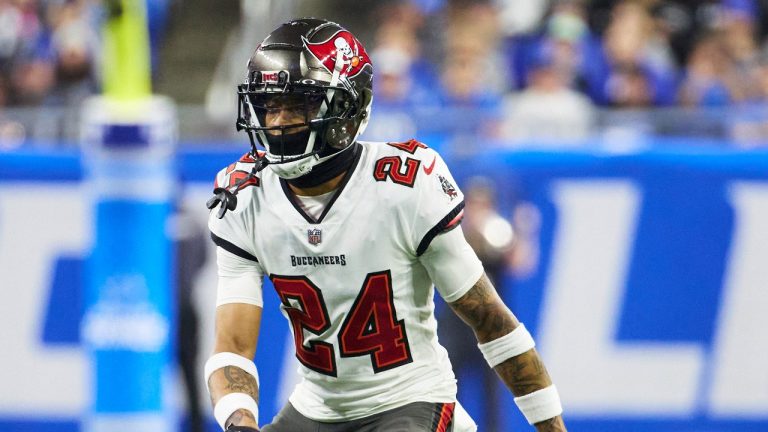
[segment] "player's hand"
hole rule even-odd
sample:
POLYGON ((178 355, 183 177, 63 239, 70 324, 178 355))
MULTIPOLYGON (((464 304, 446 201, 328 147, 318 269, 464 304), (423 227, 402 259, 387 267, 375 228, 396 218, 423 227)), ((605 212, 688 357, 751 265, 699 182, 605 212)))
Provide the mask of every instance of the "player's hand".
POLYGON ((261 430, 260 429, 252 427, 246 426, 229 426, 231 427, 227 428, 225 432, 258 432, 261 430))

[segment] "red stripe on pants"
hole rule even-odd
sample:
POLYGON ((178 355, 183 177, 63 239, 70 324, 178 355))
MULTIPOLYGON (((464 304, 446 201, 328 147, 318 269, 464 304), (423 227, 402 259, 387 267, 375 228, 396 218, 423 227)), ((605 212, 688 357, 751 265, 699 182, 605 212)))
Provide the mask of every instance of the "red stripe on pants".
POLYGON ((448 427, 451 423, 453 417, 453 413, 455 404, 453 403, 447 403, 443 405, 440 414, 440 418, 435 432, 446 432, 448 427))

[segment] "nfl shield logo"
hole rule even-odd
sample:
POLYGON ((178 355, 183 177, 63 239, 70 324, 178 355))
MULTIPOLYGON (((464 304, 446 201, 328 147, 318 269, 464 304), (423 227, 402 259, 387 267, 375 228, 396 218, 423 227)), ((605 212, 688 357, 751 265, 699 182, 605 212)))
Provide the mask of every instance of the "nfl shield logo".
POLYGON ((322 242, 322 231, 318 228, 314 228, 316 229, 308 229, 307 232, 308 238, 308 242, 312 245, 316 245, 322 242))

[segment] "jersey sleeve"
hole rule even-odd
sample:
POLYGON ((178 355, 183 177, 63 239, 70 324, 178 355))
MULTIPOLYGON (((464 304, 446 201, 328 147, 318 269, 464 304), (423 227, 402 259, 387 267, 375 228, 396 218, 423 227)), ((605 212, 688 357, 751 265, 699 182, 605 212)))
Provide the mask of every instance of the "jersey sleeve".
POLYGON ((466 240, 460 228, 437 235, 428 248, 418 259, 428 272, 438 291, 445 301, 450 303, 457 300, 469 291, 482 276, 484 271, 482 263, 466 240))
POLYGON ((264 272, 259 263, 236 255, 218 246, 217 251, 218 282, 217 287, 216 306, 232 303, 244 303, 259 306, 263 306, 262 288, 264 272))
POLYGON ((463 218, 464 198, 463 194, 458 187, 442 157, 435 150, 428 149, 426 156, 422 159, 420 176, 413 186, 419 189, 416 195, 415 212, 412 222, 412 240, 417 256, 421 256, 427 249, 437 235, 451 230, 458 226, 463 218))
MULTIPOLYGON (((218 208, 214 207, 209 214, 208 225, 212 239, 217 247, 218 282, 217 297, 217 306, 222 304, 239 302, 258 305, 262 305, 261 285, 264 272, 255 252, 255 245, 252 241, 255 237, 253 212, 250 205, 250 194, 246 192, 237 195, 238 203, 234 210, 226 212, 222 218, 217 217, 218 208)), ((235 184, 238 180, 239 173, 246 172, 247 166, 243 167, 243 159, 217 173, 215 186, 235 184)))

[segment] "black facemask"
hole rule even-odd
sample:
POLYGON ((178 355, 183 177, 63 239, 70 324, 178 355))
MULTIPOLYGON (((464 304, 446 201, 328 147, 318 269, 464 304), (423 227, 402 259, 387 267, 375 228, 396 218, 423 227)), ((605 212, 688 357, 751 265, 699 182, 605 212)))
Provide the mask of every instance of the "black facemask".
POLYGON ((302 131, 290 133, 292 129, 287 129, 285 133, 274 135, 264 133, 270 146, 270 153, 277 156, 283 156, 289 159, 291 158, 305 153, 308 140, 311 132, 307 129, 302 131))

